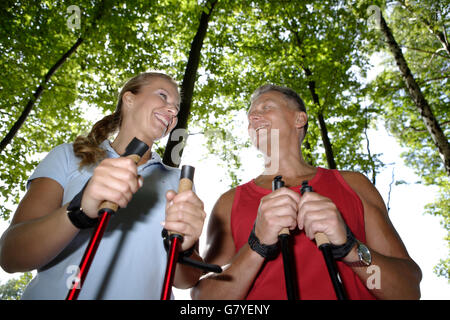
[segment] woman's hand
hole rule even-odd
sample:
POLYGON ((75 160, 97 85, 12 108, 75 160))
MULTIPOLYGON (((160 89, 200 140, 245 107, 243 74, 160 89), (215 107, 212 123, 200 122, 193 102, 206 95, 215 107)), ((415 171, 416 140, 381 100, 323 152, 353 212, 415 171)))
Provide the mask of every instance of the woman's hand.
POLYGON ((202 232, 204 222, 206 215, 203 202, 201 201, 193 191, 189 190, 177 194, 174 190, 169 190, 166 194, 166 218, 163 225, 169 231, 182 234, 184 239, 181 245, 181 250, 184 251, 190 249, 198 240, 202 232))
POLYGON ((98 210, 101 203, 105 201, 109 201, 115 203, 120 207, 125 208, 133 195, 143 185, 142 177, 138 176, 137 171, 137 167, 134 161, 128 158, 110 158, 102 161, 94 170, 93 175, 89 181, 84 191, 81 206, 85 213, 92 218, 98 217, 98 210))

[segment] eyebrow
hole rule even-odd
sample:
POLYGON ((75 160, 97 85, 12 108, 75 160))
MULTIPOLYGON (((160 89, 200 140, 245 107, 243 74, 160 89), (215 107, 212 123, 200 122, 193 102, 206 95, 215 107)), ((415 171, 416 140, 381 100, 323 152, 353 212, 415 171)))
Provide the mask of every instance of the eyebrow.
MULTIPOLYGON (((263 104, 267 102, 275 102, 273 99, 269 98, 265 98, 265 99, 257 103, 257 105, 263 104)), ((247 113, 249 112, 252 107, 252 105, 251 103, 247 113)))
MULTIPOLYGON (((166 89, 162 87, 160 87, 159 90, 163 90, 164 91, 169 95, 170 95, 170 92, 166 89)), ((180 109, 180 103, 175 103, 175 105, 178 109, 179 112, 180 109)), ((177 90, 177 95, 175 95, 181 98, 177 90)))

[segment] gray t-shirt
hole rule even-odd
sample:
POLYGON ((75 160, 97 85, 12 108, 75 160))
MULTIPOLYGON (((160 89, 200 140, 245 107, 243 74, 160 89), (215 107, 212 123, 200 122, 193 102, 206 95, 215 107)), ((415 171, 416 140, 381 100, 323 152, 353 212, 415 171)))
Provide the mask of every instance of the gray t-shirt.
MULTIPOLYGON (((163 165, 159 156, 154 152, 151 159, 146 163, 138 167, 138 174, 144 178, 144 183, 125 208, 121 208, 111 217, 79 295, 78 299, 159 299, 164 276, 167 256, 161 236, 162 227, 160 222, 165 220, 165 194, 169 189, 177 191, 180 170, 163 165)), ((80 262, 94 229, 83 229, 77 235, 59 255, 48 264, 37 270, 37 274, 25 290, 22 299, 65 299, 75 277, 80 262)), ((62 205, 68 203, 81 189, 92 175, 94 167, 83 167, 80 172, 78 167, 79 159, 74 155, 72 144, 62 144, 53 149, 38 166, 28 181, 41 177, 48 177, 58 182, 64 189, 62 205)), ((109 141, 105 140, 101 145, 107 152, 108 157, 115 158, 120 156, 111 148, 109 141)))

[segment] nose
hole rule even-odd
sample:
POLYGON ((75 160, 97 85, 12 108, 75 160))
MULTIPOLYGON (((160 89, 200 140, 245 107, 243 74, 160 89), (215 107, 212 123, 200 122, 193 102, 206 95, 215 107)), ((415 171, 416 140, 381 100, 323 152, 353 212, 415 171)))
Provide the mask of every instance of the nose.
POLYGON ((171 103, 167 102, 166 104, 166 108, 168 112, 174 116, 176 116, 178 114, 179 110, 179 108, 177 104, 173 103, 171 103))
POLYGON ((254 110, 250 112, 249 111, 248 118, 251 122, 252 121, 261 119, 261 113, 255 110, 254 110))

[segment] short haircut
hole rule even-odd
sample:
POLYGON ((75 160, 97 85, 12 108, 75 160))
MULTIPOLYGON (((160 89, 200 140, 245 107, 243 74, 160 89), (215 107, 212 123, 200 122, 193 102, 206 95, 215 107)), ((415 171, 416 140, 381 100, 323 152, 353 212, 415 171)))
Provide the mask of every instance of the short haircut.
MULTIPOLYGON (((286 87, 270 84, 266 84, 261 86, 254 91, 251 97, 251 104, 261 95, 267 92, 274 91, 280 92, 286 98, 294 102, 300 112, 301 111, 307 113, 305 105, 301 98, 293 89, 286 87)), ((307 130, 308 126, 308 121, 304 127, 304 134, 306 135, 307 130)))

